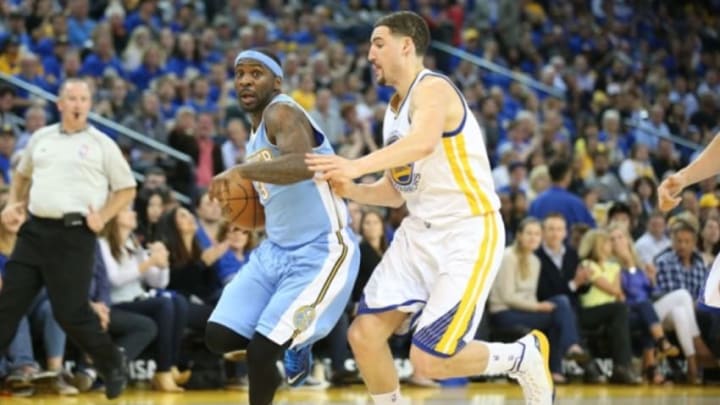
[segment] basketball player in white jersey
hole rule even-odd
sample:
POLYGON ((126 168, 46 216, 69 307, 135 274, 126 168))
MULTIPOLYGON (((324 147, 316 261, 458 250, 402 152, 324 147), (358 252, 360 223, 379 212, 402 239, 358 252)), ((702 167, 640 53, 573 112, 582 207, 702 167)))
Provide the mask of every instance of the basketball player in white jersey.
POLYGON ((331 180, 336 193, 363 204, 397 206, 407 203, 409 214, 396 233, 393 242, 367 284, 356 318, 349 331, 349 340, 362 376, 376 404, 406 404, 399 391, 398 379, 387 340, 393 334, 414 330, 410 358, 416 375, 434 379, 482 375, 507 374, 520 382, 528 404, 544 405, 553 403, 554 389, 548 365, 549 345, 542 332, 534 331, 513 344, 486 343, 473 340, 502 257, 505 238, 499 200, 495 193, 481 129, 461 93, 447 77, 424 68, 423 59, 430 40, 428 27, 421 17, 411 12, 397 12, 379 19, 372 34, 369 58, 379 83, 394 87, 396 92, 389 104, 383 124, 384 148, 357 160, 349 160, 334 156, 307 155, 306 164, 318 177, 331 180), (351 179, 386 170, 381 180, 369 185, 354 184, 351 179))
MULTIPOLYGON (((714 175, 720 173, 720 137, 718 133, 707 147, 696 159, 683 169, 665 179, 658 188, 659 209, 664 212, 669 211, 677 206, 681 200, 680 194, 684 188, 692 185, 714 175)), ((703 293, 698 297, 701 303, 714 308, 720 308, 720 255, 714 262, 707 278, 703 293)))

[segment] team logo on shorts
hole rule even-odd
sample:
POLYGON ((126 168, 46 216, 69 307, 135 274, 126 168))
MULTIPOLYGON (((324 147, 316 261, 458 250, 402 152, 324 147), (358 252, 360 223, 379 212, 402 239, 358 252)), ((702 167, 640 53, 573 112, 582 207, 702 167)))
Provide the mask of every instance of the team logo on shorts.
MULTIPOLYGON (((401 192, 413 192, 417 190, 420 178, 420 174, 414 173, 414 162, 406 165, 390 169, 390 176, 394 187, 401 192)), ((400 136, 394 132, 389 138, 385 145, 389 145, 400 139, 400 136)))
POLYGON ((297 331, 302 332, 306 330, 314 320, 316 316, 316 312, 313 306, 306 305, 298 308, 295 312, 293 318, 293 322, 294 326, 297 331))

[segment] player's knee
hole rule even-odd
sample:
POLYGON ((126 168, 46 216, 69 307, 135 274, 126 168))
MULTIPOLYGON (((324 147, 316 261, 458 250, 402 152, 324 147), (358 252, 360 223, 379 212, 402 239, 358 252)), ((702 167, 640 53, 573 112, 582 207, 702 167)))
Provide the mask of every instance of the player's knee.
POLYGON ((415 346, 412 346, 410 353, 410 360, 413 367, 413 371, 416 376, 432 379, 443 379, 448 377, 446 374, 444 364, 445 362, 443 358, 427 353, 419 349, 415 346))
POLYGON ((239 335, 230 329, 220 324, 213 322, 208 322, 205 332, 205 343, 209 350, 218 354, 222 354, 247 348, 247 339, 239 335))
POLYGON ((363 317, 357 317, 352 323, 348 329, 348 341, 355 352, 356 350, 370 346, 378 340, 373 332, 373 325, 368 320, 363 317))
POLYGON ((272 341, 268 338, 256 332, 255 334, 247 346, 247 361, 250 368, 253 364, 268 363, 275 367, 275 362, 280 359, 285 350, 287 345, 285 346, 280 345, 272 341))

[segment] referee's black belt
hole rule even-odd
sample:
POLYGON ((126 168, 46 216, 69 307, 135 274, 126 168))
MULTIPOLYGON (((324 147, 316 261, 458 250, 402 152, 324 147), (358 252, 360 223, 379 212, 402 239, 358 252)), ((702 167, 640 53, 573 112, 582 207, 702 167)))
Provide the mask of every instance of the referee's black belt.
POLYGON ((76 212, 72 213, 65 213, 62 217, 58 218, 53 218, 41 217, 31 214, 31 218, 35 221, 55 226, 71 227, 75 227, 84 226, 86 223, 85 215, 83 213, 76 212))

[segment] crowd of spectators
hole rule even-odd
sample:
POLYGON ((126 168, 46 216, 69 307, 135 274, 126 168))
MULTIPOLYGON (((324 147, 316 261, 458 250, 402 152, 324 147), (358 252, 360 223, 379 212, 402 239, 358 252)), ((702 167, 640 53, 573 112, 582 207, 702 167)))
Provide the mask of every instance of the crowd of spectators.
MULTIPOLYGON (((524 327, 542 327, 551 332, 554 377, 559 384, 569 379, 563 357, 581 365, 587 381, 640 382, 632 356, 642 357, 642 373, 653 384, 665 381, 665 358, 684 357, 683 380, 702 382, 703 370, 717 367, 720 354, 720 316, 694 304, 720 246, 720 186, 714 177, 683 193, 680 207, 666 216, 657 212, 655 189, 660 180, 693 159, 698 150, 680 139, 704 146, 720 129, 720 3, 714 0, 679 2, 612 0, 495 0, 487 1, 411 0, 281 1, 225 0, 2 0, 0 7, 0 71, 55 95, 62 80, 80 75, 93 81, 96 114, 191 156, 189 165, 101 124, 96 124, 118 141, 133 169, 146 176, 135 205, 108 225, 99 242, 96 289, 90 293, 94 309, 129 357, 152 356, 158 366, 152 385, 163 391, 211 384, 199 367, 183 372, 200 346, 184 336, 198 337, 223 286, 239 270, 261 235, 227 228, 219 208, 203 192, 213 175, 244 160, 250 122, 235 100, 233 59, 241 49, 267 47, 283 60, 283 90, 306 108, 326 133, 338 153, 353 158, 382 147, 382 119, 391 90, 376 85, 366 57, 373 20, 391 10, 412 9, 424 15, 434 38, 544 85, 545 90, 439 51, 429 53, 425 65, 451 76, 482 125, 508 236, 502 274, 491 295, 486 333, 514 335, 524 327), (599 370, 594 358, 612 358, 612 372, 599 370), (171 190, 191 197, 194 204, 180 205, 171 190)), ((8 354, 0 363, 0 373, 10 382, 49 378, 55 391, 68 395, 91 388, 96 374, 80 353, 73 375, 61 372, 66 343, 41 295, 8 354), (33 333, 36 350, 45 354, 44 374, 33 351, 33 333)), ((361 272, 346 314, 319 349, 331 359, 330 380, 337 384, 358 379, 346 365, 351 357, 344 335, 363 286, 406 213, 402 208, 380 211, 350 203, 353 225, 363 242, 361 272)), ((35 130, 57 119, 55 106, 23 88, 0 83, 0 170, 5 188, 12 180, 12 168, 35 130)), ((1 229, 0 257, 7 258, 17 229, 1 229)), ((232 386, 242 385, 243 367, 227 366, 232 386)), ((394 344, 398 357, 406 356, 407 341, 394 344)), ((323 388, 322 374, 308 384, 323 388)), ((417 384, 434 385, 407 373, 417 384)))

